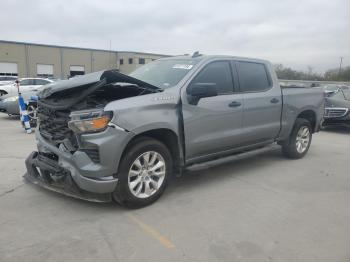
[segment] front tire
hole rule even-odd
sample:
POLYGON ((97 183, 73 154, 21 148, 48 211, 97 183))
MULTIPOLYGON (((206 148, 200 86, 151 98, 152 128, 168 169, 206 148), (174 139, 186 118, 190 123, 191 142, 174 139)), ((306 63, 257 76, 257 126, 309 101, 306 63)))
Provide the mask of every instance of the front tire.
POLYGON ((304 157, 308 151, 311 144, 312 138, 312 130, 310 122, 306 119, 298 118, 296 121, 291 134, 288 140, 283 143, 282 144, 282 151, 283 155, 289 158, 294 159, 299 159, 304 157))
POLYGON ((163 193, 167 185, 168 180, 172 173, 173 165, 171 154, 166 146, 159 141, 152 138, 142 137, 143 138, 138 138, 128 146, 119 166, 118 179, 117 187, 113 193, 113 199, 121 205, 133 208, 143 207, 151 204, 157 200, 163 193))

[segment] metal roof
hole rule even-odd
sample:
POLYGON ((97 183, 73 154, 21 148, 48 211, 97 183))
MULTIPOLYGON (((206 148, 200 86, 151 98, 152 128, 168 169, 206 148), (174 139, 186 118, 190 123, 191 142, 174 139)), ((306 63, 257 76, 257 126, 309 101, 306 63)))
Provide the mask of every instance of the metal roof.
POLYGON ((166 57, 171 55, 158 54, 156 53, 141 52, 133 51, 118 51, 114 50, 98 49, 91 48, 77 47, 68 46, 54 45, 46 44, 34 43, 26 42, 14 41, 4 40, 0 40, 0 43, 13 44, 40 46, 47 47, 59 48, 76 49, 80 50, 97 51, 109 52, 118 53, 132 53, 136 54, 153 55, 162 56, 166 57))

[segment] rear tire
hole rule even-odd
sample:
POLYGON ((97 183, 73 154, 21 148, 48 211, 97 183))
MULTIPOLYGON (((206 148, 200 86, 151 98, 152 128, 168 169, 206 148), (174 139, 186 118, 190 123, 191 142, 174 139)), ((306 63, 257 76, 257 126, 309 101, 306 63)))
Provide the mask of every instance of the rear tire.
POLYGON ((172 175, 173 165, 171 153, 165 145, 159 141, 152 138, 145 137, 141 137, 132 142, 127 148, 125 153, 122 158, 119 168, 117 186, 112 195, 114 200, 121 205, 131 208, 137 208, 149 205, 156 201, 163 193, 167 185, 168 179, 172 175))
POLYGON ((299 159, 304 157, 308 151, 311 144, 312 138, 312 130, 310 122, 308 120, 301 118, 297 118, 291 134, 288 140, 282 143, 282 151, 283 155, 289 158, 294 159, 299 159))

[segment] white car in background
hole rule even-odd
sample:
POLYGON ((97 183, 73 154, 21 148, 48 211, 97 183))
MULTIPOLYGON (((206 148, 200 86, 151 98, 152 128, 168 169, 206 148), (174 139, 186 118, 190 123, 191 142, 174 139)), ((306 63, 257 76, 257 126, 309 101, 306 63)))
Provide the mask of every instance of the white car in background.
POLYGON ((8 85, 15 82, 15 79, 16 81, 18 77, 16 76, 0 76, 0 86, 7 85, 8 85))
MULTIPOLYGON (((20 79, 19 80, 20 88, 20 92, 35 91, 41 86, 54 82, 53 80, 44 78, 22 78, 20 79)), ((16 83, 12 82, 12 83, 5 85, 0 85, 0 96, 7 95, 7 94, 12 95, 16 95, 18 92, 16 83)))

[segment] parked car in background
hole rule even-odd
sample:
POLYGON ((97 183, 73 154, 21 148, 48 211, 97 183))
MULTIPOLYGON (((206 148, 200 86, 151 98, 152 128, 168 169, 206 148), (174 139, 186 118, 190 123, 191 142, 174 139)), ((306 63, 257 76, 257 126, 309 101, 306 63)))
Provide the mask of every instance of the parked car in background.
MULTIPOLYGON (((5 95, 0 97, 0 112, 5 113, 9 115, 18 115, 20 114, 19 110, 18 99, 18 95, 5 95)), ((22 97, 23 97, 25 102, 27 103, 32 100, 33 100, 32 97, 36 97, 38 92, 40 89, 40 88, 36 91, 30 91, 21 93, 22 97)))
POLYGON ((0 112, 5 113, 9 115, 17 115, 19 114, 18 101, 18 96, 10 95, 2 95, 4 96, 0 96, 0 112))
MULTIPOLYGON (((37 85, 36 87, 29 90, 27 90, 21 91, 21 94, 24 99, 27 108, 28 115, 30 119, 30 123, 32 127, 36 127, 37 115, 37 93, 44 89, 46 85, 40 85, 42 86, 37 85)), ((18 101, 18 94, 5 94, 7 95, 0 96, 0 112, 8 114, 9 116, 14 115, 20 115, 20 113, 18 101)), ((49 83, 50 83, 54 82, 59 80, 58 79, 51 79, 49 83)))
POLYGON ((281 87, 284 88, 282 87, 298 88, 303 88, 310 87, 305 83, 299 82, 283 81, 279 81, 281 87))
MULTIPOLYGON (((27 107, 26 107, 30 121, 31 127, 35 127, 36 126, 37 116, 37 91, 27 91, 29 92, 24 92, 21 94, 24 99, 25 102, 27 107)), ((0 97, 0 112, 8 114, 10 116, 16 115, 20 115, 20 113, 18 101, 18 95, 5 95, 0 97)), ((39 87, 39 91, 42 87, 39 87)))
POLYGON ((196 53, 192 56, 185 56, 160 59, 139 68, 128 76, 113 70, 97 72, 51 84, 39 93, 38 110, 39 126, 36 133, 38 151, 31 153, 26 160, 27 173, 25 177, 34 184, 71 196, 97 202, 114 200, 125 206, 139 207, 150 204, 161 196, 173 172, 181 173, 185 169, 202 167, 222 161, 229 161, 238 154, 247 154, 248 151, 257 150, 274 143, 281 145, 283 154, 290 158, 297 159, 305 156, 311 144, 312 134, 318 131, 324 111, 324 97, 322 91, 314 88, 281 88, 271 64, 265 60, 242 58, 227 56, 202 56, 196 53))
POLYGON ((327 98, 326 96, 325 111, 324 120, 322 125, 323 127, 336 126, 350 126, 350 88, 338 88, 337 91, 332 92, 327 98))
MULTIPOLYGON (((7 85, 11 84, 15 82, 16 79, 17 81, 17 76, 0 76, 0 86, 7 85)), ((1 97, 1 92, 0 95, 1 97)))
POLYGON ((334 84, 329 84, 325 85, 321 85, 315 88, 320 88, 324 90, 325 94, 326 97, 330 96, 336 92, 340 89, 345 90, 349 90, 350 88, 349 86, 334 84))
MULTIPOLYGON (((23 78, 19 79, 20 88, 20 92, 32 91, 36 91, 40 86, 54 82, 54 80, 45 78, 23 78)), ((9 84, 0 86, 0 96, 7 95, 16 95, 18 92, 16 82, 15 84, 14 82, 9 84)))

